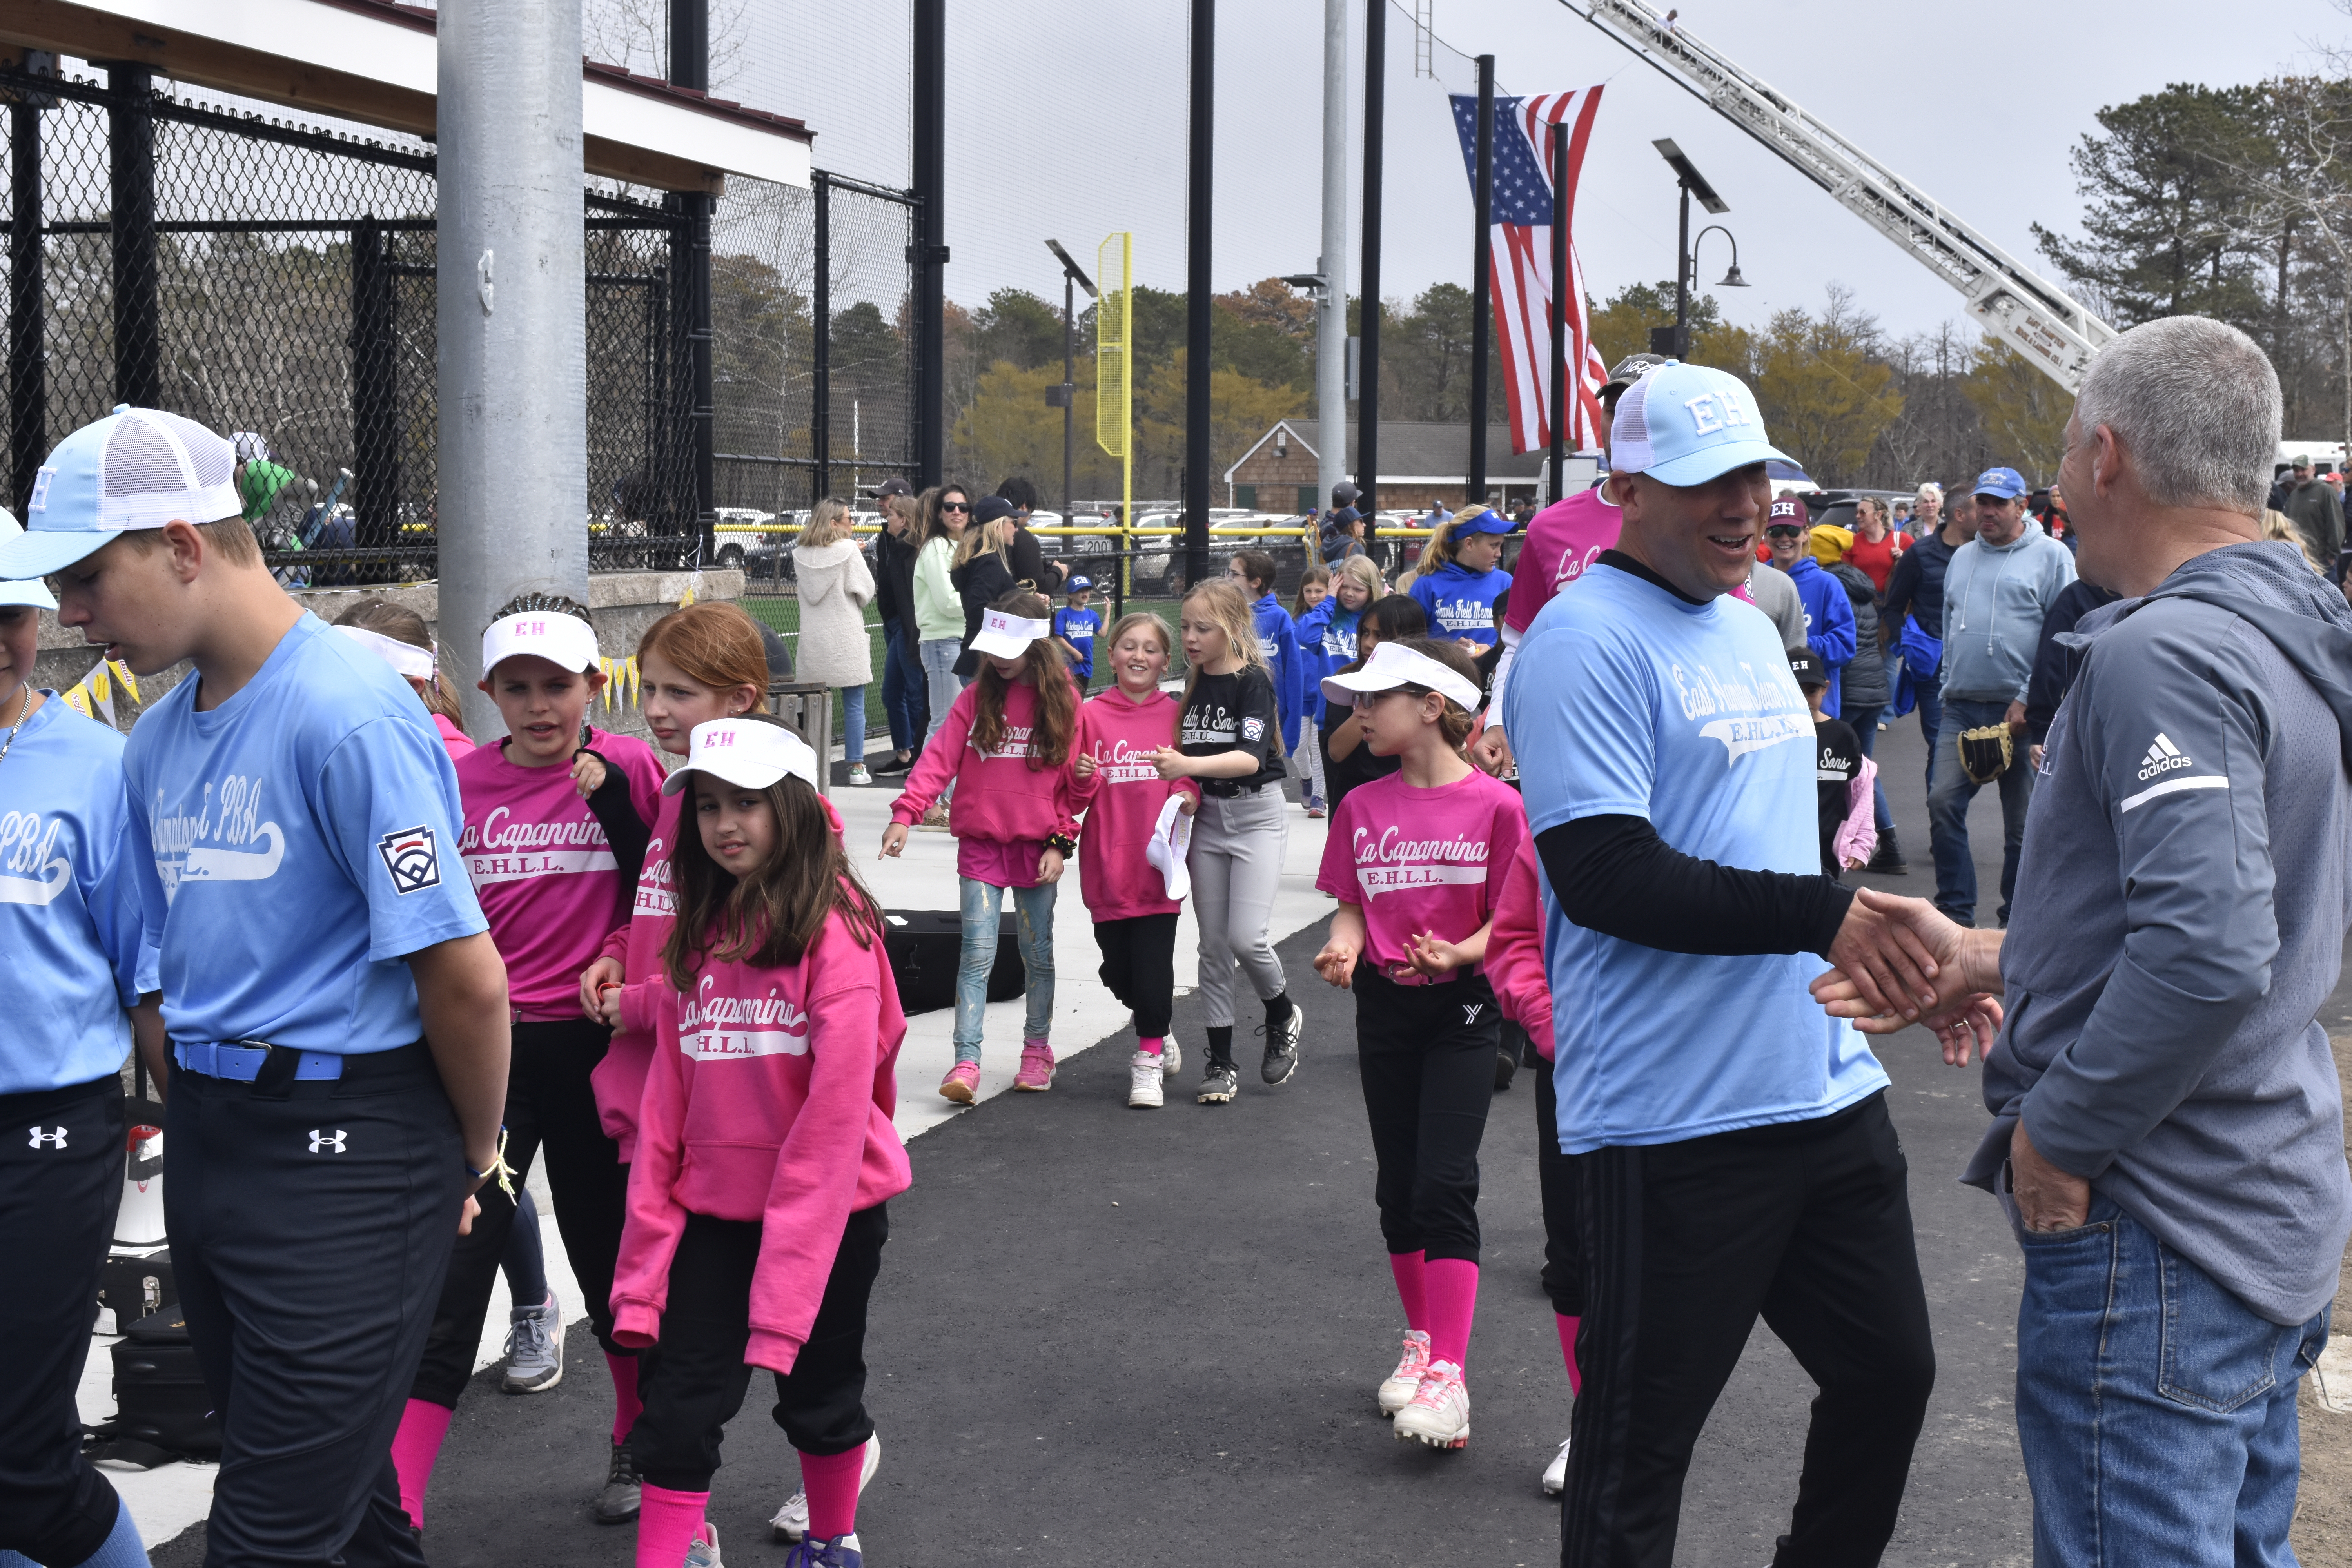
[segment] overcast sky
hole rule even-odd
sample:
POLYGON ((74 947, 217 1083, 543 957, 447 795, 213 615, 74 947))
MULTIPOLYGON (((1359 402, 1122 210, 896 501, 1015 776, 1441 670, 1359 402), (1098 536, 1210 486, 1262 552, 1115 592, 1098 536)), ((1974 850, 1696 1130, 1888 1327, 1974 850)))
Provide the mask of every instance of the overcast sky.
MULTIPOLYGON (((2189 0, 1978 0, 1968 5, 1890 5, 1885 0, 1683 1, 1682 23, 2040 271, 2029 224, 2070 227, 2079 208, 2066 154, 2101 108, 2179 81, 2251 82, 2295 61, 2311 43, 2352 38, 2352 22, 2326 0, 2266 0, 2219 7, 2189 0)), ((1139 282, 1183 288, 1188 7, 1184 0, 948 0, 948 293, 969 305, 1006 284, 1052 294, 1059 274, 1042 240, 1057 237, 1084 260, 1108 230, 1135 231, 1139 282)), ((1455 48, 1496 54, 1501 89, 1524 94, 1608 84, 1584 169, 1575 231, 1591 291, 1673 276, 1676 190, 1650 142, 1673 136, 1726 198, 1748 289, 1715 290, 1732 321, 1750 324, 1788 305, 1817 305, 1828 281, 1845 282, 1898 334, 1958 316, 1959 296, 1757 142, 1553 0, 1434 0, 1434 33, 1455 48)), ((1314 267, 1319 240, 1321 5, 1318 0, 1226 0, 1219 13, 1214 275, 1220 289, 1314 267)), ((727 89, 755 106, 807 119, 821 167, 895 184, 907 181, 907 16, 903 6, 842 6, 826 0, 755 0, 746 8, 741 72, 727 89)), ((1470 281, 1469 184, 1446 115, 1446 92, 1475 90, 1472 67, 1444 47, 1435 51, 1443 82, 1415 76, 1411 3, 1389 9, 1385 296, 1409 297, 1435 280, 1470 281)), ((1358 279, 1362 0, 1351 0, 1350 290, 1358 279)), ((1703 279, 1720 279, 1729 258, 1718 235, 1700 252, 1703 279)))

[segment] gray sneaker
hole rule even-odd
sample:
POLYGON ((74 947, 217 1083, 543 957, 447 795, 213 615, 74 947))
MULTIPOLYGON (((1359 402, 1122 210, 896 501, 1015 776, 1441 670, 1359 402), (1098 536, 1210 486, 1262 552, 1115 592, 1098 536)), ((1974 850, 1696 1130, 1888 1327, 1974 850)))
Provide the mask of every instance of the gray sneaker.
POLYGON ((1268 1037, 1262 1063, 1262 1079, 1269 1086, 1283 1084, 1294 1074, 1298 1062, 1298 1047, 1303 1032, 1303 1012, 1294 1002, 1285 1025, 1271 1031, 1263 1026, 1256 1032, 1268 1037))
POLYGON ((518 1394, 542 1392, 556 1386, 562 1379, 563 1322, 553 1291, 541 1306, 512 1309, 507 1347, 508 1364, 501 1380, 504 1392, 518 1394))
POLYGON ((633 1456, 625 1441, 612 1446, 608 1475, 593 1506, 593 1516, 599 1524, 615 1525, 635 1521, 641 1509, 642 1482, 635 1468, 633 1456))
POLYGON ((1238 1074, 1234 1063, 1212 1060, 1208 1065, 1196 1096, 1196 1102, 1202 1104, 1227 1103, 1235 1099, 1238 1088, 1238 1074))

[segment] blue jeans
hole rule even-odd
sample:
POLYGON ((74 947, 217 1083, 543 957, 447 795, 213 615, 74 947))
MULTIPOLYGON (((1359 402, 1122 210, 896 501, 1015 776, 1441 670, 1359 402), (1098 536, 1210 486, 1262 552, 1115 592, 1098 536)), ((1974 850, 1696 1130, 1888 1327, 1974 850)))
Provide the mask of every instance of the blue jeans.
MULTIPOLYGON (((1965 730, 2002 723, 2009 705, 2004 702, 1954 698, 1942 703, 1941 724, 1931 768, 1928 801, 1932 847, 1937 879, 1936 906, 1963 926, 1973 924, 1978 897, 1977 876, 1969 841, 1967 821, 1968 806, 1980 786, 1969 778, 1958 757, 1958 738, 1965 730)), ((1998 778, 2004 827, 2004 850, 1998 921, 2006 926, 2014 889, 2033 774, 2021 737, 2013 748, 2011 763, 1998 778)))
POLYGON ((919 662, 926 679, 929 716, 923 738, 927 743, 943 723, 962 685, 952 669, 961 652, 961 638, 922 639, 919 648, 919 662))
MULTIPOLYGON (((1874 747, 1880 716, 1884 710, 1884 704, 1867 707, 1849 708, 1843 717, 1855 732, 1861 755, 1874 759, 1874 747)), ((1883 835, 1892 829, 1894 822, 1885 792, 1883 781, 1874 777, 1874 826, 1883 835)))
MULTIPOLYGON (((987 983, 998 952, 1001 925, 1001 901, 1006 890, 971 878, 961 878, 961 953, 957 984, 952 1038, 956 1061, 980 1060, 987 983)), ((1017 915, 1018 942, 1026 972, 1024 1039, 1044 1040, 1048 1037, 1054 997, 1053 916, 1056 888, 1053 883, 1010 890, 1017 915)))
POLYGON ((2105 1196, 2095 1194, 2085 1226, 2054 1233, 2017 1232, 2026 1268, 2018 1321, 2017 1416, 2024 1465, 2033 1496, 2036 1568, 2111 1568, 2148 1563, 2177 1568, 2284 1568, 2296 1561, 2288 1542, 2299 1478, 2298 1380, 2326 1346, 2328 1311, 2296 1328, 2268 1322, 2105 1196))
POLYGON ((838 733, 843 745, 845 763, 850 765, 862 764, 866 749, 866 685, 861 685, 838 689, 839 716, 838 733))
POLYGON ((898 622, 885 622, 883 626, 886 655, 881 691, 894 752, 910 752, 925 739, 928 708, 919 656, 898 622))

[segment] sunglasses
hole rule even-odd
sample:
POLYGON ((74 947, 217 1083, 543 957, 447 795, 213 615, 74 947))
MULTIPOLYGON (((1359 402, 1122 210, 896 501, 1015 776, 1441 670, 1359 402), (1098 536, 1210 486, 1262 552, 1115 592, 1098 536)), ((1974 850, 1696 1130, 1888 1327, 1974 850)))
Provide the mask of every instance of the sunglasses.
POLYGON ((1805 530, 1793 525, 1775 525, 1766 528, 1765 532, 1767 539, 1784 540, 1801 538, 1805 530))
POLYGON ((972 510, 968 502, 950 502, 942 501, 940 505, 940 510, 944 512, 949 511, 968 513, 972 510))

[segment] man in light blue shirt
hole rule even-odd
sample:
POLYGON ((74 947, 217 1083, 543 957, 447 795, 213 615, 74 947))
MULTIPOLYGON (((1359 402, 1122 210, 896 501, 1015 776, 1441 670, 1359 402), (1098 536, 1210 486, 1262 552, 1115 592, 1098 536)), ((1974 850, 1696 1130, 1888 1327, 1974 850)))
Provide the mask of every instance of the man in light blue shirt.
POLYGON ((455 852, 460 816, 453 769, 413 695, 386 665, 304 613, 273 581, 237 504, 229 445, 201 425, 159 411, 122 408, 62 441, 36 478, 26 534, 0 542, 0 577, 55 576, 61 620, 145 675, 192 659, 194 672, 144 713, 124 753, 131 860, 145 941, 156 948, 173 1062, 165 1123, 165 1219, 191 1341, 224 1426, 206 1549, 213 1568, 294 1562, 422 1564, 388 1456, 457 1233, 495 1163, 508 1061, 505 973, 455 852))
POLYGON ((1769 445, 1749 389, 1723 372, 1669 362, 1629 388, 1613 416, 1611 500, 1622 509, 1619 543, 1541 611, 1524 637, 1504 704, 1543 873, 1548 973, 1557 997, 1555 1068, 1561 1150, 1572 1156, 1586 1226, 1586 1310, 1576 1342, 1581 1373, 1564 1505, 1562 1563, 1570 1568, 1671 1564, 1683 1482, 1698 1433, 1760 1314, 1821 1385, 1783 1562, 1874 1562, 1891 1536, 1934 1372, 1899 1146, 1883 1099, 1887 1079, 1858 1034, 1820 1012, 1806 990, 1825 955, 1905 1012, 1933 995, 1919 949, 1820 872, 1812 722, 1770 619, 1729 594, 1748 578, 1767 505, 1769 445))

